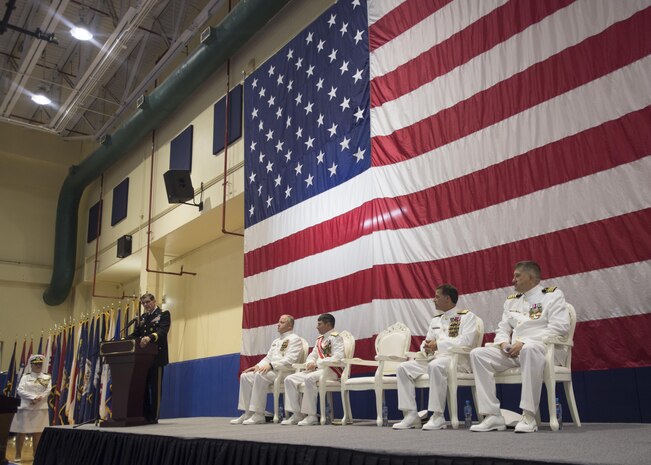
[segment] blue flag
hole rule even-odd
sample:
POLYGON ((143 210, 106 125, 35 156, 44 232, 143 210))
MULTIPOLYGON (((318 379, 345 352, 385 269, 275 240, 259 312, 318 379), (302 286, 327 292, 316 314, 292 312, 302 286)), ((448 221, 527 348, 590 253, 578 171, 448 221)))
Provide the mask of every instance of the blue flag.
POLYGON ((16 378, 16 364, 15 360, 17 344, 17 341, 15 341, 13 350, 10 361, 7 378, 3 392, 4 396, 14 397, 16 388, 15 384, 16 378))

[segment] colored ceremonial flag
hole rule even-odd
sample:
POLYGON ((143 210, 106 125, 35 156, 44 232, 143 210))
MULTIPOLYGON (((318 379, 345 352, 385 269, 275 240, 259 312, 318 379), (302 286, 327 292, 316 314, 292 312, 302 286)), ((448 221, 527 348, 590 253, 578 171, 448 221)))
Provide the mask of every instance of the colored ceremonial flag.
POLYGON ((101 313, 98 317, 96 325, 96 333, 94 337, 94 341, 95 349, 93 355, 93 376, 89 400, 93 417, 99 419, 99 405, 101 394, 101 377, 102 369, 101 344, 105 337, 106 331, 106 313, 101 313))
POLYGON ((58 424, 69 424, 70 420, 68 414, 68 400, 71 390, 74 391, 74 386, 70 386, 74 378, 73 370, 74 366, 75 338, 75 327, 71 325, 68 330, 67 335, 67 343, 65 353, 65 361, 61 378, 61 387, 58 408, 58 424))
POLYGON ((326 11, 244 81, 245 154, 245 265, 242 367, 250 366, 264 355, 276 334, 276 323, 281 312, 297 316, 296 332, 312 339, 317 314, 334 313, 338 330, 350 330, 356 339, 356 356, 370 357, 375 335, 398 320, 408 325, 417 339, 424 336, 434 308, 432 300, 436 286, 449 281, 461 291, 460 307, 474 310, 492 333, 498 325, 516 261, 534 259, 542 265, 544 286, 558 286, 578 311, 573 367, 581 370, 650 366, 651 348, 646 341, 651 322, 651 293, 639 278, 651 275, 651 50, 651 2, 452 0, 341 0, 326 11))
POLYGON ((86 322, 79 322, 77 331, 77 335, 75 339, 75 346, 70 377, 70 382, 66 408, 70 424, 76 423, 78 388, 80 380, 80 372, 85 365, 81 365, 81 360, 84 359, 85 355, 84 351, 87 337, 86 335, 87 331, 85 332, 86 322))
POLYGON ((82 331, 82 336, 80 354, 78 362, 77 389, 75 411, 75 418, 76 422, 85 422, 86 399, 90 385, 91 370, 89 357, 90 355, 90 345, 91 335, 94 330, 94 321, 86 321, 83 326, 82 331))
POLYGON ((16 385, 17 380, 16 375, 17 375, 16 368, 16 355, 17 341, 15 341, 14 346, 9 364, 6 382, 3 391, 3 395, 11 397, 15 397, 16 385))
MULTIPOLYGON (((45 350, 43 354, 45 358, 43 365, 43 369, 42 369, 44 373, 50 373, 50 369, 52 361, 52 339, 53 339, 51 334, 49 334, 47 340, 46 338, 45 350)), ((41 348, 41 344, 39 344, 39 350, 41 348)), ((41 336, 41 342, 43 337, 41 336)))
POLYGON ((65 369, 67 357, 68 341, 68 331, 65 327, 61 332, 60 337, 60 352, 58 358, 57 372, 56 385, 54 390, 55 394, 55 399, 53 399, 54 411, 52 423, 53 425, 62 424, 59 412, 61 408, 61 400, 63 392, 66 386, 63 382, 67 382, 67 375, 65 369))
POLYGON ((30 340, 29 348, 26 356, 25 363, 25 367, 26 367, 29 360, 33 353, 33 336, 30 340))
POLYGON ((57 334, 51 335, 50 363, 49 370, 51 377, 52 389, 48 397, 49 413, 49 425, 55 425, 55 416, 58 398, 58 378, 59 374, 58 370, 60 359, 61 335, 63 331, 62 331, 57 334))
MULTIPOLYGON (((39 340, 38 349, 39 350, 35 353, 43 355, 43 350, 42 352, 43 346, 43 335, 42 332, 39 340)), ((31 347, 30 348, 31 350, 31 347)))
POLYGON ((17 371, 15 380, 16 382, 16 386, 14 386, 14 392, 17 387, 17 385, 22 377, 24 373, 27 361, 26 354, 27 347, 26 344, 26 338, 25 336, 23 343, 20 360, 19 367, 17 371))
MULTIPOLYGON (((110 418, 112 414, 111 408, 112 404, 112 382, 110 369, 107 363, 104 363, 102 368, 101 381, 101 394, 99 411, 100 413, 100 418, 105 420, 110 418)), ((119 339, 120 327, 120 310, 118 310, 118 314, 114 318, 113 311, 111 311, 108 333, 109 340, 114 340, 119 339)))

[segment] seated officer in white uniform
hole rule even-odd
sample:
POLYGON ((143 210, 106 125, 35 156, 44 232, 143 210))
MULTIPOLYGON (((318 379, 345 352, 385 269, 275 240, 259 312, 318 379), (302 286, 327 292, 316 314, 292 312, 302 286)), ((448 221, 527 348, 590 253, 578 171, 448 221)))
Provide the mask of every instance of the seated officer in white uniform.
POLYGON ((293 364, 298 362, 302 349, 301 339, 293 333, 294 319, 291 315, 282 315, 279 319, 277 327, 280 336, 273 341, 267 355, 254 366, 243 371, 240 380, 238 409, 245 412, 239 418, 231 420, 230 424, 242 424, 247 425, 265 423, 264 411, 266 404, 266 399, 269 388, 274 382, 277 376, 281 376, 276 369, 283 367, 289 367, 293 364))
MULTIPOLYGON (((450 359, 449 350, 454 347, 472 345, 477 335, 477 324, 475 315, 467 310, 457 310, 458 290, 450 284, 444 284, 436 288, 434 302, 437 310, 442 312, 432 318, 426 337, 421 346, 421 352, 429 361, 427 365, 415 360, 404 362, 398 365, 396 369, 398 388, 398 408, 404 412, 404 418, 401 422, 394 424, 393 429, 403 429, 420 428, 421 421, 417 411, 415 396, 415 380, 425 374, 429 374, 429 397, 428 410, 434 412, 423 429, 427 430, 446 429, 446 423, 443 415, 447 390, 448 368, 450 359)), ((469 362, 460 358, 458 368, 462 372, 470 372, 469 362)))
POLYGON ((500 403, 496 396, 494 374, 515 367, 520 367, 522 374, 522 390, 520 406, 524 414, 514 430, 518 433, 536 432, 538 428, 535 417, 539 404, 542 386, 545 360, 545 347, 542 342, 546 337, 567 335, 569 328, 569 315, 563 293, 555 287, 540 287, 541 270, 539 265, 531 260, 516 263, 513 281, 516 294, 509 295, 504 304, 502 319, 498 325, 493 346, 474 349, 471 353, 471 363, 476 383, 478 410, 486 418, 479 424, 471 427, 471 431, 480 431, 505 430, 505 422, 500 412, 500 403))
POLYGON ((334 330, 335 320, 334 316, 326 313, 318 316, 317 329, 320 335, 317 339, 313 349, 307 358, 305 371, 289 375, 285 380, 285 410, 293 413, 291 417, 285 420, 280 424, 289 425, 309 426, 317 424, 316 407, 318 391, 318 382, 324 369, 325 378, 336 379, 341 376, 342 369, 333 367, 323 367, 323 362, 340 361, 344 358, 344 345, 343 338, 334 330), (299 402, 300 395, 298 388, 301 383, 304 383, 303 399, 299 402))

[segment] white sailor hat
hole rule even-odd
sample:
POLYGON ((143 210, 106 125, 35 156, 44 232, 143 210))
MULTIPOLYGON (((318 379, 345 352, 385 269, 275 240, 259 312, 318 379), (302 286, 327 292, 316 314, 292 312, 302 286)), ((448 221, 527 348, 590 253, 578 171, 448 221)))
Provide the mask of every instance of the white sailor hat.
POLYGON ((43 355, 39 354, 35 354, 31 356, 30 355, 29 362, 31 364, 41 364, 44 362, 45 358, 43 355))

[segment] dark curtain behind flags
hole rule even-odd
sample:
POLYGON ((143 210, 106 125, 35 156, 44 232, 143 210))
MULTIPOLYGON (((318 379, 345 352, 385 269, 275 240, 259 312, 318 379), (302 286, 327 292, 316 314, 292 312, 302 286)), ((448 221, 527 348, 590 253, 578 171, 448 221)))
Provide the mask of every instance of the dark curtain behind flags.
POLYGON ((16 383, 16 364, 15 357, 16 355, 17 341, 15 341, 13 350, 10 361, 7 378, 3 391, 3 395, 11 397, 15 397, 16 383))

